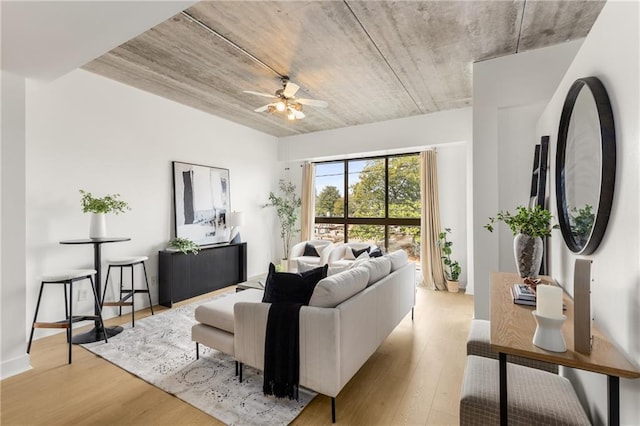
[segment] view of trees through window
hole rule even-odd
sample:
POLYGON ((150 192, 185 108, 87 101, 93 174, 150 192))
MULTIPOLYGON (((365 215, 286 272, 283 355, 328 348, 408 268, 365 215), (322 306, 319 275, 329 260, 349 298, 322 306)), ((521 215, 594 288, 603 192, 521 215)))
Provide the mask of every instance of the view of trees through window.
POLYGON ((315 238, 330 240, 336 243, 343 242, 369 242, 389 251, 404 249, 414 261, 418 259, 420 250, 420 221, 421 205, 419 169, 420 171, 419 154, 404 155, 379 157, 316 163, 315 168, 316 199, 315 204, 315 238))

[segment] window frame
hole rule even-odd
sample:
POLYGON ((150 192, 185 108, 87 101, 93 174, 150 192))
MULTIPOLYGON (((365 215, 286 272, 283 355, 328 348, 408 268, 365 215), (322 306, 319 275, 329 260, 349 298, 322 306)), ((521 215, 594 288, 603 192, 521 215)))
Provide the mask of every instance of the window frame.
POLYGON ((314 224, 327 224, 342 225, 344 234, 344 243, 349 242, 349 225, 384 225, 384 245, 386 250, 389 246, 389 228, 392 226, 421 226, 421 218, 389 218, 389 159, 408 156, 417 156, 419 159, 419 152, 407 153, 356 158, 350 158, 339 160, 331 160, 314 162, 315 165, 321 164, 338 163, 342 162, 344 165, 343 190, 344 195, 343 200, 343 217, 335 217, 316 216, 314 210, 314 224), (384 159, 385 208, 384 217, 376 218, 348 217, 349 195, 348 189, 349 181, 349 162, 356 161, 378 160, 379 159, 384 159))

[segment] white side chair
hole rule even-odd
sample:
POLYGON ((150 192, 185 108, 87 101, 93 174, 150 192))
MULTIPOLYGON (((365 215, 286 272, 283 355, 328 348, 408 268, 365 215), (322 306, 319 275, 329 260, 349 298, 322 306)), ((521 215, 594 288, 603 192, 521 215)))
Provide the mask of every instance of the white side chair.
POLYGON ((131 306, 132 327, 135 327, 135 294, 142 293, 146 293, 148 296, 152 316, 154 314, 150 294, 149 284, 146 269, 145 262, 149 258, 146 256, 132 256, 128 257, 113 258, 107 261, 108 269, 104 291, 102 297, 102 306, 115 306, 119 307, 119 316, 122 316, 122 306, 131 306), (119 290, 120 300, 113 302, 105 302, 110 273, 112 268, 120 268, 120 288, 119 290), (146 289, 136 289, 134 278, 134 266, 142 264, 146 286, 146 289), (126 268, 130 268, 131 276, 130 288, 124 288, 123 271, 126 268))
POLYGON ((78 281, 89 280, 91 285, 92 292, 96 306, 99 306, 99 301, 94 282, 92 277, 96 274, 96 270, 90 269, 84 269, 80 270, 72 270, 55 273, 47 273, 42 276, 40 289, 26 353, 30 353, 31 346, 34 334, 35 328, 62 328, 66 329, 68 344, 68 363, 72 364, 72 327, 73 323, 81 321, 92 320, 97 321, 104 335, 105 344, 108 342, 101 314, 101 310, 97 308, 97 315, 73 315, 73 284, 78 281), (37 319, 44 288, 49 284, 63 284, 64 288, 65 308, 65 319, 53 322, 39 322, 37 319))
POLYGON ((328 258, 334 246, 332 242, 325 240, 308 240, 296 244, 290 249, 289 258, 288 270, 293 271, 297 270, 297 262, 299 260, 305 263, 321 266, 328 263, 328 258), (306 244, 313 245, 319 255, 320 256, 304 256, 306 244))

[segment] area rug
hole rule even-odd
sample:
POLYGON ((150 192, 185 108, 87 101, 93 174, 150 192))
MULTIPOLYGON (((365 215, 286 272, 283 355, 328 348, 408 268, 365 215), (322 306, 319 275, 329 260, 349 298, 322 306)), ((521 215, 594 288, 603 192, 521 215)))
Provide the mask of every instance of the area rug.
POLYGON ((298 401, 264 396, 262 391, 263 373, 249 367, 244 368, 243 382, 239 383, 235 373, 235 361, 232 357, 200 344, 200 359, 196 360, 195 343, 191 341, 191 326, 196 323, 193 312, 199 304, 208 303, 211 299, 183 306, 136 321, 135 328, 125 324, 123 332, 109 339, 109 343, 99 342, 81 345, 86 349, 155 386, 175 396, 223 422, 230 425, 240 425, 289 424, 317 394, 301 388, 298 401))

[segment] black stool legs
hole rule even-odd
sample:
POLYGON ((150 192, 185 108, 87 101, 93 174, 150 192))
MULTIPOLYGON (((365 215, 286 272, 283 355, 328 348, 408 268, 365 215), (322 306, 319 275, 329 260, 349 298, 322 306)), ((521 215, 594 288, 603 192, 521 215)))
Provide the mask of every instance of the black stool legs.
POLYGON ((65 328, 68 345, 68 363, 72 364, 72 328, 74 322, 89 320, 98 321, 105 337, 105 343, 108 342, 106 332, 102 318, 99 301, 93 278, 94 271, 72 271, 66 274, 44 277, 41 284, 28 344, 26 353, 30 353, 34 332, 36 328, 65 328), (65 304, 65 319, 54 322, 38 322, 37 319, 42 299, 43 291, 46 284, 62 284, 63 288, 65 304), (98 306, 98 315, 82 316, 73 316, 73 282, 80 281, 87 279, 90 281, 95 306, 98 306), (67 294, 67 284, 69 289, 67 294))
POLYGON ((119 306, 119 316, 122 316, 122 306, 131 306, 132 327, 135 327, 135 294, 142 293, 146 293, 148 296, 150 306, 151 314, 154 315, 150 294, 150 289, 146 270, 145 261, 139 260, 127 262, 122 260, 113 261, 112 264, 109 264, 102 299, 102 306, 119 306), (119 289, 120 299, 115 302, 105 302, 105 299, 112 267, 115 268, 120 268, 120 278, 119 289), (146 289, 135 289, 134 272, 134 266, 138 265, 142 264, 145 279, 146 289), (131 274, 131 289, 124 288, 124 268, 130 268, 131 274))

